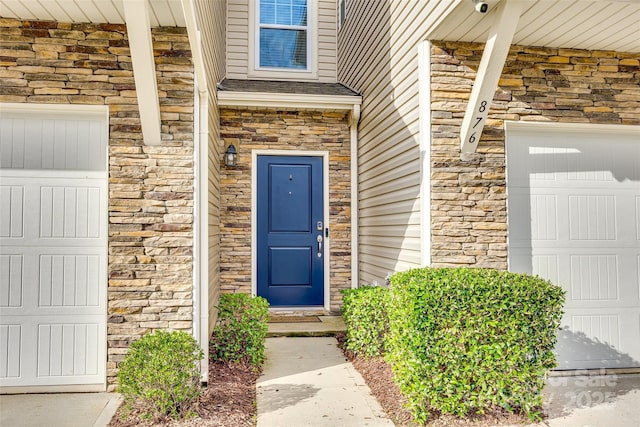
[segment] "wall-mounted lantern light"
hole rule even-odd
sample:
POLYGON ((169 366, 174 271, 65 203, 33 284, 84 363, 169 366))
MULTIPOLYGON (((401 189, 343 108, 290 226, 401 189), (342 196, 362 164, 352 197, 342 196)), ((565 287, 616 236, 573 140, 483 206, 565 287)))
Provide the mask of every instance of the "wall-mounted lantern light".
POLYGON ((237 154, 236 147, 232 144, 230 144, 227 148, 225 152, 224 161, 226 167, 229 168, 235 168, 237 164, 237 154))

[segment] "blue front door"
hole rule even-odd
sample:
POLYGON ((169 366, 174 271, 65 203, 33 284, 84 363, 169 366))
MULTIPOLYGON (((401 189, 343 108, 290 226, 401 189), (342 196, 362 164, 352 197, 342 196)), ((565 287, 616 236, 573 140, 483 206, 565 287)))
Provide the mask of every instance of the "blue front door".
POLYGON ((321 157, 267 156, 258 156, 257 163, 257 293, 268 300, 271 306, 322 306, 324 302, 324 250, 325 228, 323 214, 323 161, 321 157))

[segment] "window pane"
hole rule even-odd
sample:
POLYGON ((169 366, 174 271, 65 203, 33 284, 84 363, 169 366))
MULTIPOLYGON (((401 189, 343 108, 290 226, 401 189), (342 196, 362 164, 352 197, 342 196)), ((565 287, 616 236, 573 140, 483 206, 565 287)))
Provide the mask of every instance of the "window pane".
POLYGON ((307 24, 307 19, 306 6, 304 7, 292 7, 292 21, 294 25, 306 26, 307 24))
POLYGON ((307 7, 307 0, 260 0, 260 24, 273 24, 290 26, 291 25, 299 25, 306 26, 307 19, 306 15, 307 7))
POLYGON ((276 9, 274 0, 262 0, 260 3, 260 23, 265 24, 275 24, 276 20, 276 9))
POLYGON ((307 31, 300 30, 264 29, 260 29, 260 67, 269 67, 284 68, 303 69, 307 69, 307 31))

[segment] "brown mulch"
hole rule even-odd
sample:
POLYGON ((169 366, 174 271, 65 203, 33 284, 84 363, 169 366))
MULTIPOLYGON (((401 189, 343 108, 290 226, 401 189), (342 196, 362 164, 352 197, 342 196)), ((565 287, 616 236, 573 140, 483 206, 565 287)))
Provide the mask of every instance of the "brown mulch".
MULTIPOLYGON (((393 380, 393 375, 390 367, 382 357, 367 358, 356 356, 349 351, 344 349, 345 334, 338 334, 337 338, 339 346, 343 351, 348 360, 352 362, 356 370, 360 373, 387 415, 397 427, 420 427, 420 424, 416 423, 406 406, 407 400, 393 380)), ((431 427, 481 427, 515 425, 525 425, 529 423, 528 419, 523 415, 510 413, 499 408, 484 414, 471 414, 465 418, 460 418, 450 415, 433 412, 430 416, 426 426, 431 427)))
POLYGON ((179 421, 169 420, 154 423, 147 420, 138 419, 139 412, 134 411, 128 416, 122 406, 117 410, 108 427, 128 427, 139 426, 148 427, 155 426, 188 427, 213 426, 220 427, 250 427, 255 425, 257 413, 256 404, 256 381, 260 374, 248 365, 235 363, 211 362, 209 368, 209 381, 201 396, 194 406, 193 411, 197 413, 197 416, 179 421))

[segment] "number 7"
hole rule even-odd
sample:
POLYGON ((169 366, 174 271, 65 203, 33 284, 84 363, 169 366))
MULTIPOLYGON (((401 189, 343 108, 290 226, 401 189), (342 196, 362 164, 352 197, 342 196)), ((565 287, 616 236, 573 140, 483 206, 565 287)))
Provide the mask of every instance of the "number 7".
POLYGON ((477 122, 473 125, 473 129, 474 128, 482 121, 482 117, 476 117, 477 122))

